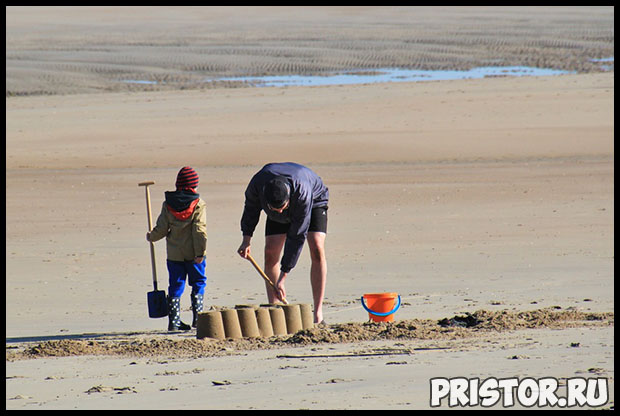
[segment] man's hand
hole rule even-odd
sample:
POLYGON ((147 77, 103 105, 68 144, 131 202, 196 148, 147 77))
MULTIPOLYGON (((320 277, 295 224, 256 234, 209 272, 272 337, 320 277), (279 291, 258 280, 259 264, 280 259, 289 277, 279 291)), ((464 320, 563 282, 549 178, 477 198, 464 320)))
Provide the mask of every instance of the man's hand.
POLYGON ((237 252, 242 258, 247 259, 250 254, 250 241, 251 237, 245 236, 244 235, 242 243, 238 249, 237 252))
POLYGON ((194 263, 199 264, 201 264, 203 262, 204 258, 204 256, 199 256, 201 257, 195 257, 194 259, 194 263))
POLYGON ((289 273, 281 272, 277 282, 275 285, 275 289, 276 289, 274 292, 276 296, 280 301, 284 301, 285 298, 286 300, 286 291, 284 285, 285 280, 288 274, 289 273))

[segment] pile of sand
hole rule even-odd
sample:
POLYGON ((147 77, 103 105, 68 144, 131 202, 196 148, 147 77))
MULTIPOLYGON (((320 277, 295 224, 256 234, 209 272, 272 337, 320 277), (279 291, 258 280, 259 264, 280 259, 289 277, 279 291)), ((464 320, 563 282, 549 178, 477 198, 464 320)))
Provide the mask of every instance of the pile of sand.
POLYGON ((325 325, 310 329, 302 330, 292 335, 263 338, 219 341, 212 339, 177 338, 173 334, 155 337, 129 336, 100 340, 67 339, 47 341, 33 345, 24 344, 6 351, 6 361, 50 357, 93 355, 131 356, 144 357, 166 356, 173 357, 197 357, 231 355, 242 351, 317 344, 330 344, 380 340, 452 340, 476 336, 486 333, 521 329, 550 328, 554 329, 589 326, 612 326, 614 322, 614 313, 587 313, 571 309, 561 310, 554 307, 522 312, 480 310, 465 316, 457 316, 436 321, 428 319, 424 320, 413 319, 394 322, 372 322, 325 325))

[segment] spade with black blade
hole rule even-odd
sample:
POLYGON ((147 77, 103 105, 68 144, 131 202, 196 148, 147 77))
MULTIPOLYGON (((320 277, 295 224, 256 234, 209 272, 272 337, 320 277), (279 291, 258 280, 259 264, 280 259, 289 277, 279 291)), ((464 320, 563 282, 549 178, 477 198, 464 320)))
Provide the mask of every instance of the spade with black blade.
MULTIPOLYGON (((160 318, 168 315, 168 309, 165 291, 161 290, 158 290, 157 283, 154 242, 149 242, 150 246, 152 272, 154 291, 148 292, 147 295, 148 310, 150 318, 160 318)), ((152 229, 152 219, 151 210, 150 195, 148 186, 154 184, 154 181, 140 182, 137 186, 143 186, 145 187, 148 222, 148 227, 149 233, 152 229)))

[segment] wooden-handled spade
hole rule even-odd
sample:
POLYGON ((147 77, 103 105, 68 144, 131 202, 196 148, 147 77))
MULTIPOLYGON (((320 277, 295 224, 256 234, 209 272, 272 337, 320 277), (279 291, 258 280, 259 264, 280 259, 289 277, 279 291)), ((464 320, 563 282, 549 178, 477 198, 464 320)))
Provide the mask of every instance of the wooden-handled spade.
MULTIPOLYGON (((247 257, 248 259, 263 278, 273 289, 273 290, 277 292, 277 290, 275 286, 271 280, 269 278, 263 271, 250 254, 248 254, 247 257)), ((282 301, 284 304, 288 304, 287 300, 283 297, 282 301)))
MULTIPOLYGON (((158 290, 157 283, 156 265, 155 258, 155 248, 153 242, 149 242, 150 246, 152 272, 154 291, 148 292, 147 295, 148 310, 150 318, 158 318, 168 316, 168 309, 165 291, 161 290, 158 290)), ((152 219, 151 210, 150 195, 148 186, 154 184, 154 181, 140 182, 137 186, 144 186, 145 188, 147 210, 148 222, 148 227, 149 233, 152 229, 152 219)))

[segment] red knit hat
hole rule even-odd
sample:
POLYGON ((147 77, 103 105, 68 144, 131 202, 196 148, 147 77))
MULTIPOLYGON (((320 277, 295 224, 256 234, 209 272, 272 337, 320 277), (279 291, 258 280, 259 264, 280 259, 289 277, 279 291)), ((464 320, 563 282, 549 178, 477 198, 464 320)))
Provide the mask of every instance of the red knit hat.
POLYGON ((178 173, 176 181, 176 189, 193 188, 197 188, 199 181, 199 176, 193 168, 186 166, 181 169, 178 173))

